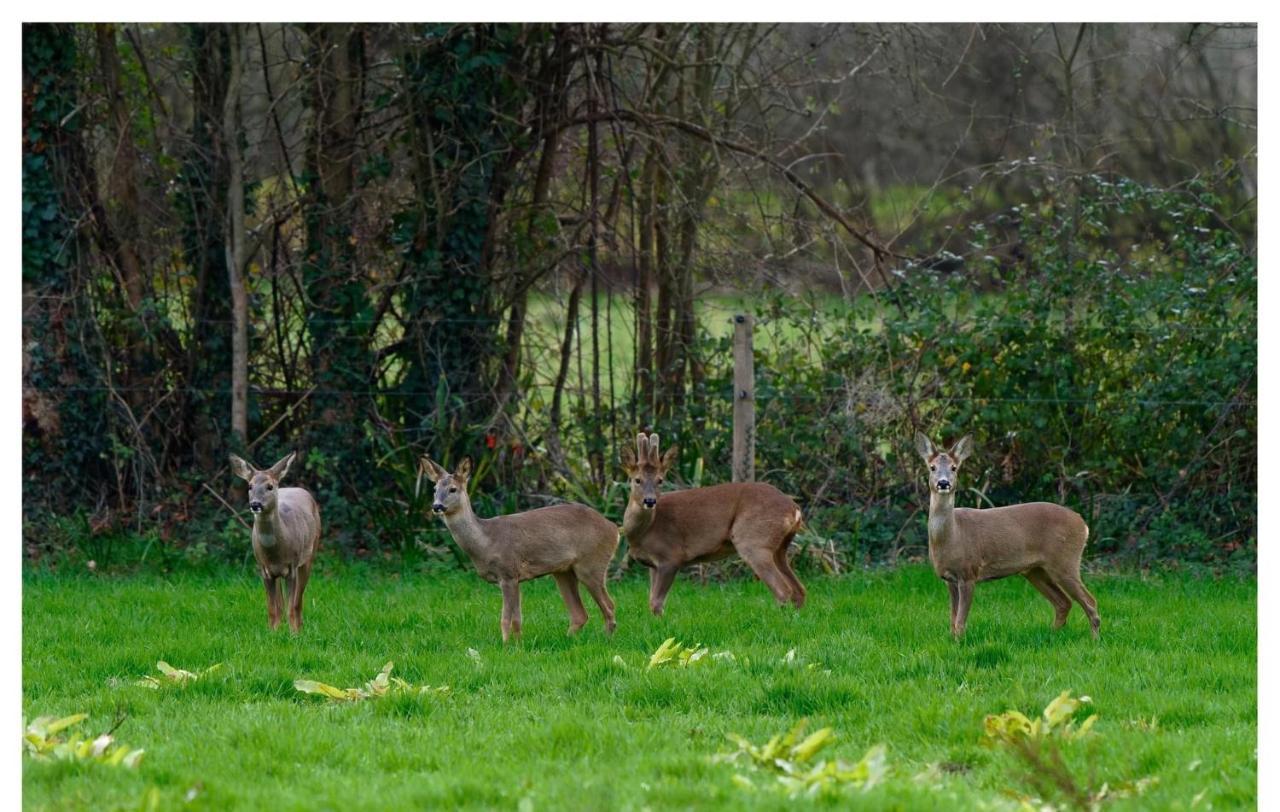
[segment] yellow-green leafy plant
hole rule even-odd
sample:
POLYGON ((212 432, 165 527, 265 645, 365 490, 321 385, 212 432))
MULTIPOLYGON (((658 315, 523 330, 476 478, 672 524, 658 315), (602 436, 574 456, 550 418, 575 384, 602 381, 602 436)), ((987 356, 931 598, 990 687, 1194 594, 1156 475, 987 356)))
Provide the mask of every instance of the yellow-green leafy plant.
POLYGON ((63 733, 89 718, 85 712, 59 718, 48 716, 39 717, 24 726, 23 749, 28 756, 38 760, 84 761, 131 768, 135 768, 145 752, 141 749, 132 749, 125 745, 116 743, 110 731, 94 737, 88 737, 79 733, 63 733))
MULTIPOLYGON (((807 719, 802 719, 785 733, 775 735, 762 745, 756 745, 740 735, 731 733, 726 736, 737 745, 737 750, 712 757, 716 763, 744 763, 750 766, 757 776, 793 797, 810 796, 851 787, 867 790, 881 781, 888 772, 887 754, 884 745, 873 745, 857 763, 839 759, 816 759, 818 753, 834 742, 836 737, 831 727, 825 727, 804 736, 807 719)), ((736 773, 733 778, 734 783, 746 789, 757 789, 761 786, 748 774, 736 773)))
POLYGON ((646 670, 662 667, 690 667, 717 661, 735 661, 736 659, 731 651, 723 651, 712 654, 709 648, 698 644, 687 646, 678 642, 675 638, 667 638, 649 658, 646 670))
POLYGON ((1073 741, 1089 735, 1098 715, 1093 713, 1077 726, 1074 717, 1075 712, 1083 705, 1091 703, 1091 698, 1087 696, 1075 698, 1068 689, 1060 694, 1046 706, 1040 717, 1033 720, 1016 710, 986 716, 984 720, 984 731, 989 743, 1017 744, 1028 739, 1039 740, 1049 737, 1054 737, 1062 741, 1073 741))
POLYGON ((1098 785, 1092 767, 1087 777, 1080 775, 1069 766, 1063 754, 1063 747, 1091 737, 1098 714, 1091 714, 1078 724, 1075 718, 1077 710, 1092 701, 1089 696, 1073 697, 1069 690, 1061 693, 1046 706, 1039 717, 1032 719, 1016 710, 986 716, 983 722, 986 744, 1003 748, 1014 756, 1020 768, 1013 773, 1030 792, 1010 788, 1009 794, 1018 799, 1025 808, 1069 808, 1093 811, 1099 809, 1104 801, 1141 794, 1158 779, 1151 777, 1098 785))
POLYGON ((146 675, 136 682, 138 686, 156 689, 166 685, 184 685, 198 680, 221 668, 222 664, 218 663, 196 672, 175 668, 161 659, 156 665, 160 676, 146 675))
POLYGON ((352 702, 387 696, 431 695, 440 696, 448 694, 450 689, 446 686, 414 685, 400 678, 389 676, 394 664, 389 660, 375 678, 367 682, 363 686, 351 688, 339 688, 318 681, 301 679, 295 680, 294 685, 297 690, 304 693, 321 695, 331 700, 341 702, 352 702))

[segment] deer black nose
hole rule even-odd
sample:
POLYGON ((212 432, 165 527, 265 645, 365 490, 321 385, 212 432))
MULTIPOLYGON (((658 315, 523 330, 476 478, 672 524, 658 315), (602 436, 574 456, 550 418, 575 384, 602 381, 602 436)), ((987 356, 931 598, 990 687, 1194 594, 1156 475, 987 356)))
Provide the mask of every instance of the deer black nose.
POLYGON ((648 508, 652 508, 656 506, 656 498, 644 498, 643 503, 644 507, 648 508))
POLYGON ((250 501, 249 507, 252 512, 257 513, 261 511, 263 507, 262 503, 258 501, 250 501))
POLYGON ((433 512, 438 513, 444 513, 445 506, 441 503, 434 503, 432 507, 433 512))
POLYGON ((937 486, 940 491, 950 490, 951 486, 948 480, 944 479, 938 479, 937 486))

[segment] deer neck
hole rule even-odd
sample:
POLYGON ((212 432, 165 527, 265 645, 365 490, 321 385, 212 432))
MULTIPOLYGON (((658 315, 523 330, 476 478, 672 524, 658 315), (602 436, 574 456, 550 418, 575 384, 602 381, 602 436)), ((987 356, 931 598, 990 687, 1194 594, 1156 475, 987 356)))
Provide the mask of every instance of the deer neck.
POLYGON ((280 522, 278 507, 274 505, 269 509, 265 509, 254 515, 254 535, 259 545, 264 548, 270 548, 275 547, 283 533, 283 529, 280 522))
POLYGON ((928 543, 931 548, 947 546, 955 536, 954 492, 940 493, 935 490, 931 491, 928 524, 928 543))
POLYGON ((644 537, 652 526, 658 508, 646 509, 637 500, 630 500, 625 510, 622 530, 628 541, 629 545, 635 546, 638 542, 642 542, 644 537))
POLYGON ((457 543, 473 559, 484 554, 490 547, 490 541, 472 507, 468 495, 464 493, 459 501, 458 506, 444 515, 444 522, 457 543))

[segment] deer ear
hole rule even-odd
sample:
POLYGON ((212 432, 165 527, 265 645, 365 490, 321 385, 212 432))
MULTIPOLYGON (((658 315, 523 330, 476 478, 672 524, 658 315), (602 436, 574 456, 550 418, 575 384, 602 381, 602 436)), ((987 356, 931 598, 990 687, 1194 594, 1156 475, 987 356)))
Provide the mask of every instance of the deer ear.
POLYGON ((287 456, 280 460, 269 469, 269 473, 277 480, 283 479, 289 468, 297 452, 290 452, 287 456))
POLYGON ((229 460, 232 473, 237 476, 247 481, 251 480, 254 472, 252 467, 246 461, 234 454, 229 454, 229 460))
POLYGON ((660 467, 664 472, 670 469, 676 461, 678 457, 679 445, 672 445, 661 458, 660 467))
POLYGON ((637 468, 637 459, 635 451, 628 447, 624 446, 621 451, 620 456, 622 467, 629 473, 637 468))
POLYGON ((915 436, 915 447, 919 455, 927 462, 934 456, 935 452, 934 446, 928 437, 921 432, 917 432, 915 436))
POLYGON ((649 446, 648 461, 656 466, 660 464, 659 456, 660 442, 660 436, 656 433, 651 433, 649 437, 649 446))
POLYGON ((472 471, 472 461, 469 456, 464 458, 454 473, 455 478, 467 479, 470 475, 472 471))
POLYGON ((953 457, 959 464, 971 455, 973 448, 973 444, 971 435, 967 434, 953 445, 949 455, 953 457))
POLYGON ((428 457, 424 456, 421 461, 429 478, 434 482, 438 482, 447 475, 443 468, 437 464, 428 457))

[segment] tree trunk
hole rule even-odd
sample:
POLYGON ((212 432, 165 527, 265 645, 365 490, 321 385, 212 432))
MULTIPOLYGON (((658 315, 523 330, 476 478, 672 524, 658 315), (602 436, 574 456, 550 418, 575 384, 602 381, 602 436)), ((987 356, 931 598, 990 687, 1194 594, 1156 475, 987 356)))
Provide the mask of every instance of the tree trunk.
MULTIPOLYGON (((354 196, 362 35, 357 25, 321 23, 307 26, 312 68, 310 95, 313 123, 306 151, 306 173, 310 179, 304 204, 307 243, 302 276, 311 305, 307 312, 312 382, 317 389, 313 397, 312 443, 325 446, 358 442, 361 435, 356 397, 371 387, 371 360, 367 351, 371 328, 366 286, 357 269, 352 226, 358 199, 354 196)), ((347 491, 354 491, 359 484, 346 480, 347 491)))
POLYGON ((547 437, 548 450, 554 465, 562 470, 566 468, 561 435, 561 419, 563 392, 567 381, 572 360, 573 341, 576 330, 581 297, 587 278, 586 268, 582 270, 575 281, 570 294, 566 310, 565 327, 560 350, 560 362, 554 386, 547 437))
POLYGON ((223 142, 226 150, 228 167, 226 259, 232 306, 231 433, 236 447, 242 448, 247 441, 248 337, 248 299, 243 273, 246 265, 244 175, 242 152, 240 146, 240 94, 244 59, 241 25, 232 23, 230 29, 230 77, 224 106, 223 127, 223 142))
POLYGON ((188 389, 181 394, 182 411, 179 447, 189 449, 192 457, 185 464, 207 472, 224 462, 226 416, 229 412, 229 371, 231 307, 221 284, 228 278, 226 266, 226 237, 230 227, 226 207, 230 185, 222 128, 230 70, 229 25, 186 25, 191 64, 192 119, 190 129, 190 147, 185 157, 179 189, 182 249, 185 262, 193 277, 187 313, 190 327, 182 370, 188 389))
POLYGON ((131 121, 131 109, 125 97, 121 81, 120 60, 116 45, 116 32, 114 24, 94 25, 99 64, 113 131, 111 135, 114 147, 108 180, 108 214, 116 240, 115 260, 128 307, 135 313, 140 310, 144 296, 144 276, 137 248, 139 200, 137 189, 137 155, 131 121))
POLYGON ((635 291, 636 351, 636 390, 638 401, 638 428, 650 425, 654 417, 654 378, 652 296, 654 277, 654 244, 656 152, 657 144, 649 144, 640 177, 638 278, 635 291))

